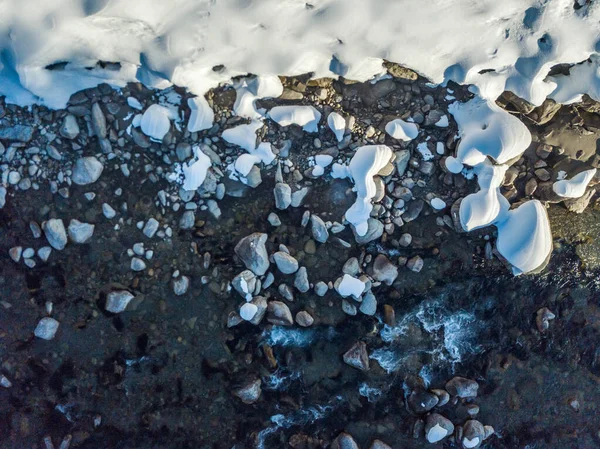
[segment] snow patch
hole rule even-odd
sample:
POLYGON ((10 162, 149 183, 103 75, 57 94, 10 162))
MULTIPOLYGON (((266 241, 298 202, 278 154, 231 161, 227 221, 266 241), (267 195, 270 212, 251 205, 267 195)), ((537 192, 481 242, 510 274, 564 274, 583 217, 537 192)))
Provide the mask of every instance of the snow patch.
POLYGON ((294 124, 302 127, 304 131, 314 133, 318 131, 318 125, 321 118, 321 114, 317 109, 312 106, 276 106, 269 111, 268 116, 279 125, 284 127, 294 124))
POLYGON ((554 183, 552 187, 554 192, 558 195, 565 198, 578 198, 583 196, 590 181, 592 180, 596 173, 597 169, 596 168, 584 171, 576 175, 569 180, 560 180, 554 183))
POLYGON ((406 142, 410 141, 414 139, 418 136, 418 126, 413 123, 408 123, 401 119, 396 119, 391 121, 386 124, 385 129, 386 133, 390 135, 393 139, 401 140, 406 142))

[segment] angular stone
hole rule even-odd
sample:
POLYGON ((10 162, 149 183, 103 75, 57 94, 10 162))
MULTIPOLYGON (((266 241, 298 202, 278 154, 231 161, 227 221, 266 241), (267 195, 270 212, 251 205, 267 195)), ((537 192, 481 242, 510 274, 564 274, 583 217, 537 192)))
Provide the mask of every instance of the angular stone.
POLYGON ((80 130, 76 119, 74 115, 68 113, 64 119, 60 131, 60 135, 68 139, 75 139, 79 134, 80 130))
POLYGON ((369 371, 369 359, 367 350, 365 342, 361 341, 357 341, 343 356, 343 361, 347 364, 353 367, 363 371, 369 371))
POLYGON ((112 313, 120 313, 124 311, 129 303, 135 296, 129 292, 125 290, 119 291, 113 291, 107 294, 107 300, 105 306, 105 310, 112 313))
POLYGON ((290 274, 295 273, 298 269, 299 265, 297 260, 289 254, 281 251, 277 251, 273 256, 273 260, 277 266, 280 271, 285 274, 290 274))
POLYGON ((233 391, 233 394, 240 399, 243 403, 248 404, 252 404, 258 401, 261 395, 261 379, 256 379, 248 382, 244 384, 239 388, 233 391))
POLYGON ((53 318, 49 317, 43 317, 38 323, 34 331, 34 335, 39 338, 46 340, 52 340, 57 332, 59 326, 59 322, 53 318))
POLYGON ((73 218, 70 222, 68 229, 68 235, 71 241, 75 243, 82 244, 86 243, 93 236, 95 225, 81 222, 73 218))
POLYGON ((398 269, 384 254, 379 254, 374 261, 372 270, 373 274, 373 278, 378 281, 382 282, 389 286, 393 284, 398 275, 398 269))
POLYGON ((282 183, 276 183, 274 190, 275 204, 277 209, 281 210, 285 210, 291 205, 292 201, 292 192, 291 188, 288 184, 282 183))
POLYGON ((472 398, 477 397, 478 390, 479 386, 477 382, 473 380, 462 377, 457 376, 452 379, 446 383, 445 389, 450 395, 459 397, 460 398, 472 398))
POLYGON ((294 321, 291 312, 289 308, 285 303, 278 301, 272 301, 268 303, 267 311, 268 311, 267 319, 271 324, 283 326, 291 326, 294 321))
POLYGON ((0 139, 14 141, 24 142, 28 142, 32 139, 34 130, 31 126, 23 125, 17 125, 10 127, 0 127, 0 139))
POLYGON ((329 236, 329 233, 325 224, 323 220, 318 216, 313 214, 310 218, 311 222, 311 228, 312 234, 314 238, 317 242, 324 243, 326 242, 329 236))
POLYGON ((263 275, 268 271, 270 263, 265 244, 268 238, 267 234, 258 233, 254 233, 241 239, 235 247, 234 251, 248 269, 249 269, 259 276, 263 275))
POLYGON ((107 132, 107 128, 106 119, 104 114, 99 104, 98 103, 94 103, 91 110, 92 128, 96 136, 100 139, 106 138, 107 132))
POLYGON ((349 433, 341 432, 331 444, 330 449, 359 449, 358 445, 354 439, 349 433))
POLYGON ((104 168, 101 162, 95 157, 91 156, 92 157, 84 157, 77 160, 73 166, 72 180, 75 184, 82 185, 87 185, 96 182, 102 174, 104 168))
POLYGON ((306 293, 310 288, 309 279, 308 281, 307 271, 305 267, 300 267, 297 272, 294 280, 294 284, 295 288, 299 290, 302 293, 306 293))
POLYGON ((60 219, 50 219, 43 223, 42 227, 49 244, 54 248, 58 250, 63 250, 67 243, 67 234, 64 225, 63 221, 60 219))

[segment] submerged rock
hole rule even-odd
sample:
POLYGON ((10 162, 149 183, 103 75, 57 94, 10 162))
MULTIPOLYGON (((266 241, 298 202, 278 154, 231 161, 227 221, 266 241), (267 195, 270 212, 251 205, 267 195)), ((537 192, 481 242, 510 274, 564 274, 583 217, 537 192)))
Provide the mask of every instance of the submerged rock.
POLYGON ((291 312, 289 308, 285 303, 278 301, 272 301, 268 303, 267 312, 268 310, 267 320, 272 324, 284 326, 291 326, 294 321, 291 312))
POLYGON ((472 398, 477 397, 478 390, 479 386, 476 381, 461 377, 457 376, 452 379, 446 383, 446 389, 450 395, 459 397, 460 398, 472 398))
POLYGON ((429 443, 436 443, 442 440, 454 432, 454 426, 451 421, 443 416, 436 413, 433 413, 426 417, 425 430, 425 434, 426 438, 429 443))

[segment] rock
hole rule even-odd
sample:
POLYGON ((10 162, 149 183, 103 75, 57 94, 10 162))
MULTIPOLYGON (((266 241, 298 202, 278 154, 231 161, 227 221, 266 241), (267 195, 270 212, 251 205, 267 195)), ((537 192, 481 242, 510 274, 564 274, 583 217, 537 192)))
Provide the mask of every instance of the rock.
POLYGON ((59 326, 59 322, 53 318, 49 317, 43 317, 38 323, 34 331, 34 335, 39 338, 46 340, 52 340, 55 336, 59 326))
POLYGON ((246 185, 247 185, 251 188, 255 188, 262 183, 262 179, 260 170, 258 166, 254 165, 246 177, 246 185))
POLYGON ((378 239, 383 235, 384 227, 383 223, 378 220, 373 218, 369 218, 367 222, 368 226, 367 233, 363 236, 359 236, 356 231, 353 225, 352 230, 354 234, 355 239, 357 243, 363 245, 378 239))
POLYGON ((78 185, 87 185, 96 182, 103 172, 103 165, 96 157, 90 156, 92 157, 84 157, 77 160, 73 167, 72 181, 78 185))
POLYGON ((190 210, 189 211, 185 211, 179 221, 179 225, 180 229, 187 230, 192 229, 194 228, 195 220, 195 212, 190 210))
POLYGON ((107 219, 111 219, 115 217, 116 216, 116 212, 109 204, 105 203, 104 202, 102 206, 103 214, 107 219))
POLYGON ((438 396, 434 394, 427 391, 412 391, 408 397, 407 402, 409 409, 415 413, 422 414, 427 412, 431 410, 438 404, 439 400, 438 396))
POLYGON ((181 276, 172 280, 172 288, 175 295, 179 296, 183 295, 188 291, 190 284, 190 278, 186 276, 181 276))
POLYGON ((233 288, 243 297, 247 300, 251 299, 252 294, 255 290, 257 280, 255 274, 249 270, 245 270, 233 278, 232 283, 233 288))
POLYGON ((76 138, 79 134, 80 130, 76 119, 74 115, 69 114, 64 117, 63 123, 60 129, 60 134, 64 137, 71 140, 76 138))
POLYGON ((258 401, 261 395, 261 379, 256 379, 250 381, 233 391, 233 394, 240 399, 243 403, 248 404, 252 404, 258 401))
POLYGON ((10 127, 0 127, 0 139, 5 140, 24 142, 28 142, 32 139, 34 130, 31 126, 23 125, 17 125, 10 127))
POLYGON ((290 274, 295 273, 298 269, 299 265, 297 260, 289 254, 282 251, 277 251, 273 256, 273 260, 277 266, 280 271, 285 274, 290 274))
POLYGON ((18 247, 13 247, 9 249, 9 255, 12 260, 17 263, 20 261, 23 249, 21 246, 16 246, 18 247))
POLYGON ((272 212, 268 215, 267 220, 272 226, 277 227, 281 226, 282 223, 278 215, 272 212))
POLYGON ((93 236, 95 225, 81 222, 73 218, 70 222, 68 229, 68 235, 71 241, 75 243, 82 244, 86 243, 93 236))
POLYGON ((405 233, 401 235, 399 241, 400 246, 405 247, 409 247, 412 242, 412 235, 408 233, 405 233))
POLYGON ((310 327, 314 322, 314 318, 306 311, 301 311, 296 314, 296 323, 302 327, 310 327))
POLYGON ((125 290, 121 290, 119 291, 113 291, 107 294, 107 300, 105 306, 105 310, 112 313, 120 313, 124 311, 129 303, 135 296, 129 292, 125 290))
POLYGON ((355 316, 357 315, 357 311, 356 306, 352 303, 346 300, 342 300, 342 311, 346 314, 351 316, 355 316))
POLYGON ((54 248, 58 250, 63 250, 67 243, 67 234, 64 225, 63 221, 60 219, 50 219, 43 223, 42 228, 47 239, 49 244, 54 248))
POLYGON ((151 238, 154 236, 157 231, 159 227, 159 223, 156 219, 152 218, 150 218, 145 224, 145 225, 143 229, 143 233, 146 237, 151 238))
POLYGON ((525 195, 527 196, 531 196, 536 191, 538 184, 536 178, 532 178, 527 181, 527 182, 525 186, 525 195))
POLYGON ((373 274, 373 278, 378 281, 382 282, 389 286, 393 284, 398 275, 398 268, 393 264, 390 261, 385 255, 379 254, 375 259, 372 270, 373 274))
POLYGON ((383 306, 384 314, 384 323, 389 326, 391 327, 395 327, 396 325, 395 311, 393 307, 394 306, 392 306, 388 304, 384 304, 383 306))
POLYGON ((357 258, 356 257, 352 257, 345 262, 342 268, 342 272, 345 274, 356 277, 360 272, 360 266, 357 258))
POLYGON ((380 440, 376 439, 377 440, 374 440, 369 448, 370 449, 391 449, 393 448, 380 440))
POLYGON ((415 220, 420 214, 424 206, 424 201, 419 199, 414 200, 409 202, 408 206, 404 214, 402 214, 402 219, 406 222, 410 222, 415 220))
POLYGON ((308 281, 307 271, 305 267, 300 267, 297 272, 294 281, 294 286, 302 293, 307 293, 310 288, 309 279, 308 281))
POLYGON ((446 390, 440 389, 434 389, 430 391, 437 396, 439 400, 437 405, 438 407, 442 407, 448 403, 450 399, 450 395, 449 394, 446 390))
POLYGON ((48 261, 50 255, 52 250, 49 246, 45 246, 40 248, 39 248, 37 252, 39 258, 44 262, 48 261))
POLYGON ((130 269, 137 272, 142 271, 146 269, 146 264, 142 259, 135 257, 134 256, 131 260, 130 269))
POLYGON ((328 287, 326 283, 322 281, 320 281, 315 284, 314 289, 316 295, 322 297, 328 292, 328 287))
POLYGON ((476 381, 461 377, 457 376, 452 379, 446 383, 445 389, 450 395, 459 397, 460 398, 472 398, 477 397, 477 394, 479 386, 476 381))
POLYGON ((418 74, 412 70, 401 66, 395 63, 384 61, 384 66, 390 74, 394 77, 413 81, 418 79, 418 74))
POLYGON ((330 449, 359 449, 358 445, 352 436, 349 433, 341 432, 331 444, 330 449))
POLYGON ((547 159, 553 151, 552 146, 551 146, 547 144, 539 143, 536 149, 536 155, 543 160, 547 159))
POLYGON ((579 198, 575 199, 569 199, 564 201, 565 206, 569 211, 577 214, 581 214, 588 206, 592 197, 593 197, 596 192, 595 189, 589 189, 584 195, 579 198))
POLYGON ((494 434, 495 434, 495 430, 492 426, 488 425, 485 425, 484 428, 485 434, 484 436, 484 440, 488 439, 488 438, 494 434))
POLYGON ((268 238, 267 234, 259 233, 254 233, 241 239, 235 247, 234 251, 248 269, 249 269, 259 276, 265 275, 269 268, 269 259, 265 244, 268 238))
POLYGON ((312 215, 310 218, 311 222, 311 228, 312 234, 314 238, 317 242, 324 243, 328 240, 329 234, 326 226, 324 222, 321 218, 316 215, 312 215))
POLYGON ((1 209, 5 206, 6 202, 7 189, 3 186, 0 186, 0 209, 1 209))
POLYGON ((107 128, 106 119, 104 114, 99 104, 94 102, 91 109, 91 116, 92 128, 96 136, 100 139, 106 138, 107 132, 107 128))
POLYGON ((421 271, 424 265, 424 261, 423 260, 420 256, 415 256, 408 260, 406 265, 408 269, 412 271, 417 273, 421 271))
POLYGON ((255 296, 250 303, 256 306, 257 310, 255 315, 250 321, 251 324, 256 325, 260 324, 260 323, 266 314, 268 306, 266 298, 262 296, 255 296))
POLYGON ((288 184, 282 183, 276 183, 274 190, 275 204, 277 209, 281 210, 285 210, 291 205, 292 201, 292 192, 291 188, 288 184))
POLYGON ((475 420, 468 420, 463 426, 463 435, 461 440, 462 446, 466 449, 472 449, 479 448, 481 444, 485 438, 486 433, 483 425, 479 421, 475 420))
POLYGON ((396 168, 397 174, 400 178, 405 174, 410 158, 410 150, 401 150, 396 152, 395 151, 396 158, 394 161, 396 168))
POLYGON ((176 155, 179 161, 182 162, 187 160, 191 158, 192 154, 191 144, 185 142, 181 142, 177 144, 176 149, 176 155))
POLYGON ((268 311, 267 319, 271 324, 285 326, 291 326, 293 323, 293 318, 291 312, 289 308, 285 303, 278 301, 272 301, 268 303, 267 311, 268 311))
POLYGON ((290 302, 294 301, 294 296, 292 288, 288 285, 284 283, 285 284, 280 284, 278 287, 278 291, 281 296, 285 299, 290 302))
POLYGON ((292 197, 291 206, 295 208, 300 207, 309 191, 308 187, 303 187, 303 188, 292 193, 292 197))
POLYGON ((343 356, 343 361, 347 364, 353 367, 363 371, 369 371, 369 359, 367 350, 365 342, 361 341, 357 341, 343 356))
POLYGON ((426 417, 425 430, 425 434, 426 438, 429 443, 436 443, 442 440, 454 432, 454 426, 451 421, 441 415, 433 413, 426 417))
POLYGON ((363 314, 371 316, 375 314, 377 309, 377 300, 375 296, 371 291, 367 291, 364 295, 359 309, 363 314))
POLYGON ((256 315, 258 311, 258 307, 254 304, 250 303, 246 303, 241 306, 240 311, 239 313, 241 318, 246 321, 251 321, 256 315))
POLYGON ((549 321, 553 320, 556 316, 547 308, 545 307, 538 310, 536 316, 536 324, 538 331, 542 333, 548 330, 549 326, 549 321))
POLYGON ((549 171, 544 168, 540 168, 534 171, 534 172, 537 178, 544 182, 544 181, 548 181, 551 179, 551 175, 549 171))
POLYGON ((12 383, 6 376, 2 375, 0 375, 0 386, 2 386, 4 388, 11 388, 13 384, 12 383))

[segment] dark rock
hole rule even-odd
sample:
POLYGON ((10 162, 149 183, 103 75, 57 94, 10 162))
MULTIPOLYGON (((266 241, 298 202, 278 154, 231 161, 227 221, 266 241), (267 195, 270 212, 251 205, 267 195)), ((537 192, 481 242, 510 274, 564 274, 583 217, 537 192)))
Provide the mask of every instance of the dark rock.
POLYGON ((420 199, 412 200, 408 205, 406 212, 402 215, 402 219, 406 222, 410 222, 415 220, 420 214, 424 206, 424 201, 420 199))
POLYGON ((353 437, 349 433, 341 432, 331 444, 330 449, 360 449, 353 437))
POLYGON ((454 426, 451 421, 443 416, 436 413, 433 413, 426 417, 425 428, 425 437, 429 443, 435 443, 441 441, 450 435, 454 432, 454 426))
POLYGON ((345 363, 353 367, 363 371, 369 371, 369 359, 365 343, 361 341, 357 341, 343 356, 343 359, 345 363))
POLYGON ((459 397, 460 398, 473 398, 477 396, 479 386, 476 381, 461 377, 457 376, 452 379, 446 383, 446 390, 450 395, 459 397))
POLYGON ((422 414, 427 412, 434 408, 439 402, 438 396, 430 392, 424 391, 414 391, 410 393, 407 399, 407 404, 410 410, 415 413, 422 414))
POLYGON ((285 303, 278 301, 272 301, 268 303, 267 312, 268 310, 267 320, 270 324, 285 326, 291 326, 294 321, 291 312, 289 308, 285 303))
POLYGON ((485 430, 483 425, 479 421, 475 420, 468 420, 463 427, 463 435, 460 442, 465 449, 476 449, 480 447, 482 442, 485 438, 485 430))

